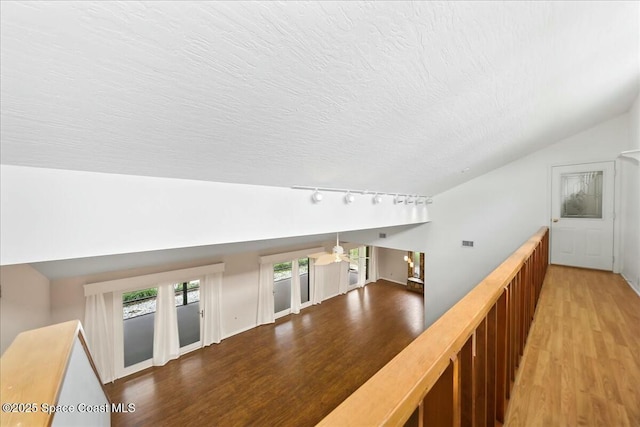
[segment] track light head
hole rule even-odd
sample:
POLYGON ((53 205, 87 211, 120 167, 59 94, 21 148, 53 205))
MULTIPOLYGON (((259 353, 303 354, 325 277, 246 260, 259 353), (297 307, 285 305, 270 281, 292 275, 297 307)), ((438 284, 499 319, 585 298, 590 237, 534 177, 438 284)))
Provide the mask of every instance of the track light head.
POLYGON ((315 203, 320 203, 323 199, 323 195, 316 189, 312 195, 312 201, 315 203))
POLYGON ((350 204, 354 202, 355 198, 355 197, 351 192, 347 192, 344 198, 345 202, 345 203, 350 204))
POLYGON ((380 204, 382 201, 382 196, 378 194, 375 194, 372 200, 374 204, 380 204))

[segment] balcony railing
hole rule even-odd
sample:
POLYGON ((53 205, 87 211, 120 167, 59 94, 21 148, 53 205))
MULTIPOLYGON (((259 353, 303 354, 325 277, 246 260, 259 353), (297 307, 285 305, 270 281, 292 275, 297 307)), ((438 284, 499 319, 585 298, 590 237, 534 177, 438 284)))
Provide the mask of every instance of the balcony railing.
POLYGON ((489 426, 503 423, 512 385, 524 348, 548 264, 548 227, 543 227, 445 314, 324 419, 320 422, 320 426, 385 425, 403 425, 417 409, 419 425, 442 426, 476 425, 489 426))

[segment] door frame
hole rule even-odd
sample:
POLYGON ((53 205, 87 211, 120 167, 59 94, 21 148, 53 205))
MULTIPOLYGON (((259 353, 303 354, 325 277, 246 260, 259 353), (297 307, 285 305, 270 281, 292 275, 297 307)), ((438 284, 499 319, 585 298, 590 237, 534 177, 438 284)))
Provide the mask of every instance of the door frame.
MULTIPOLYGON (((548 166, 547 173, 547 195, 546 199, 548 224, 547 222, 550 231, 553 217, 552 207, 553 181, 553 168, 558 167, 584 165, 588 165, 598 163, 613 162, 614 174, 613 209, 614 213, 613 218, 613 257, 614 257, 612 269, 613 273, 620 273, 621 269, 621 259, 620 254, 621 234, 619 216, 621 209, 621 178, 619 173, 620 167, 620 159, 591 159, 587 161, 578 161, 574 163, 565 162, 559 163, 553 163, 548 166)), ((549 251, 548 258, 548 262, 551 263, 551 251, 549 251)))

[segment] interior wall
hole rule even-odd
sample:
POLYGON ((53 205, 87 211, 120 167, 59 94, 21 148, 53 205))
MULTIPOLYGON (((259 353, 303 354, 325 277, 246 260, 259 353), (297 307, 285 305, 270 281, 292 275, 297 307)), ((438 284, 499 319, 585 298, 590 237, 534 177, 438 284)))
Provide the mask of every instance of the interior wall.
POLYGON ((28 265, 0 266, 0 282, 1 286, 0 309, 0 352, 3 354, 18 334, 25 331, 46 326, 51 323, 50 304, 50 287, 49 280, 37 271, 28 265))
MULTIPOLYGON (((548 226, 550 222, 550 175, 552 166, 557 165, 616 160, 620 152, 629 148, 629 114, 624 114, 585 131, 558 142, 434 197, 434 203, 429 207, 430 223, 389 229, 385 238, 380 238, 378 230, 364 230, 345 234, 345 238, 357 240, 366 244, 425 252, 425 321, 427 327, 443 314, 542 226, 548 226), (474 248, 462 247, 461 240, 474 240, 474 248)), ((626 234, 628 230, 621 230, 621 234, 626 234)), ((638 197, 627 194, 629 198, 638 197)))
MULTIPOLYGON (((217 263, 225 262, 225 270, 223 274, 222 293, 222 333, 223 339, 255 327, 257 320, 258 289, 259 283, 259 256, 301 250, 309 247, 326 246, 323 242, 314 245, 296 246, 273 249, 269 251, 239 253, 215 258, 168 265, 163 265, 54 280, 51 284, 51 323, 57 323, 75 319, 84 321, 85 298, 83 285, 90 283, 105 281, 217 263)), ((325 279, 322 284, 324 300, 338 294, 339 273, 337 264, 331 264, 325 267, 325 279)))
POLYGON ((379 278, 406 285, 408 276, 407 262, 404 261, 404 256, 407 256, 407 251, 387 248, 378 248, 378 260, 379 278))
POLYGON ((322 203, 311 203, 312 190, 297 190, 286 188, 109 174, 0 165, 0 225, 3 231, 0 237, 0 265, 6 265, 130 253, 312 235, 424 222, 429 219, 426 205, 393 206, 392 196, 384 196, 382 204, 374 205, 369 196, 357 196, 353 203, 345 205, 342 193, 325 192, 322 203), (35 240, 39 245, 30 245, 35 240))
POLYGON ((488 173, 438 196, 431 210, 433 224, 427 224, 426 249, 426 279, 425 304, 427 325, 431 324, 479 282, 534 233, 541 226, 550 225, 550 179, 551 167, 556 165, 615 160, 628 144, 628 114, 624 114, 559 142, 503 167, 488 173), (461 240, 474 240, 474 248, 461 247, 461 240))
MULTIPOLYGON (((640 295, 640 153, 635 153, 635 159, 626 157, 620 158, 622 189, 622 212, 621 219, 623 224, 622 243, 623 247, 622 252, 622 275, 640 295)), ((640 95, 629 112, 629 141, 628 150, 635 150, 640 149, 640 95)))

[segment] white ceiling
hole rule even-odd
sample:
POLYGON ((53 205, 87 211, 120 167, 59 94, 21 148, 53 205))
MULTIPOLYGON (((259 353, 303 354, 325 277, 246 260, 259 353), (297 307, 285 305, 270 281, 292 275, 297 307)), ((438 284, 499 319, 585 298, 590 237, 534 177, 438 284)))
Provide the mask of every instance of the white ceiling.
POLYGON ((259 2, 1 2, 1 162, 7 164, 280 186, 304 185, 429 194, 435 194, 627 110, 638 92, 638 2, 259 2))

